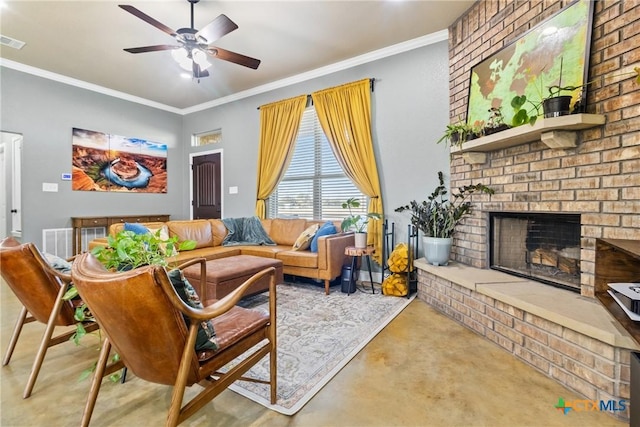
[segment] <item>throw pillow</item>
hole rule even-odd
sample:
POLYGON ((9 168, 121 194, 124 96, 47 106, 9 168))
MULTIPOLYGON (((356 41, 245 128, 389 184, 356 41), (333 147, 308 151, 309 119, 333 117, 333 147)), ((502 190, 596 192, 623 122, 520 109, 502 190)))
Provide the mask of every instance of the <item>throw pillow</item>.
POLYGON ((58 256, 48 253, 43 253, 44 257, 48 264, 54 269, 63 273, 70 274, 71 270, 71 263, 68 261, 58 256))
POLYGON ((320 227, 313 238, 311 242, 310 247, 311 252, 318 252, 318 239, 323 236, 335 234, 338 232, 335 226, 332 221, 327 221, 320 227))
MULTIPOLYGON (((179 269, 174 269, 168 272, 168 275, 174 288, 182 300, 187 304, 194 308, 204 308, 195 290, 179 269)), ((215 331, 211 320, 201 322, 198 328, 195 347, 196 351, 209 350, 218 350, 215 331)), ((187 328, 190 325, 188 316, 183 315, 187 328)))
POLYGON ((302 251, 308 249, 310 245, 312 240, 316 234, 316 233, 320 227, 320 224, 314 224, 303 231, 297 239, 292 248, 292 250, 297 251, 302 251))
POLYGON ((143 225, 138 223, 126 223, 125 221, 124 227, 124 231, 131 231, 135 233, 136 234, 145 234, 149 232, 149 231, 146 226, 143 225))

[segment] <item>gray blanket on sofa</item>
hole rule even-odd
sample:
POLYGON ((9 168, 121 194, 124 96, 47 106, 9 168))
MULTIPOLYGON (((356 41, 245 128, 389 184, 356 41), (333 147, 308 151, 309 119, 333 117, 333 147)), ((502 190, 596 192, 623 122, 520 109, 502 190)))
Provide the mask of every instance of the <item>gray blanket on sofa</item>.
POLYGON ((254 216, 255 217, 231 218, 226 218, 222 220, 228 232, 222 243, 223 246, 243 245, 276 245, 276 243, 272 241, 264 229, 258 217, 254 216))

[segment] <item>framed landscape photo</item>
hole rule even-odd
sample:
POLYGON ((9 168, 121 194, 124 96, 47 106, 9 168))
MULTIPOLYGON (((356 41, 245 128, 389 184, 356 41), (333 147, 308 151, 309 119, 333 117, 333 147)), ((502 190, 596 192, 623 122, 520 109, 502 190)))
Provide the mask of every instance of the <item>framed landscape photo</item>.
POLYGON ((132 193, 167 193, 167 145, 138 138, 120 136, 92 130, 73 128, 72 133, 72 189, 78 191, 114 191, 132 193))
MULTIPOLYGON (((516 40, 476 65, 471 70, 467 118, 469 124, 482 124, 487 122, 490 108, 501 108, 505 123, 510 124, 514 113, 511 102, 514 97, 524 95, 533 103, 541 103, 544 98, 549 96, 549 87, 553 85, 570 86, 580 86, 588 81, 588 64, 593 12, 593 1, 577 0, 533 28, 516 40)), ((579 89, 565 95, 572 95, 571 109, 577 101, 584 107, 587 92, 579 89)))

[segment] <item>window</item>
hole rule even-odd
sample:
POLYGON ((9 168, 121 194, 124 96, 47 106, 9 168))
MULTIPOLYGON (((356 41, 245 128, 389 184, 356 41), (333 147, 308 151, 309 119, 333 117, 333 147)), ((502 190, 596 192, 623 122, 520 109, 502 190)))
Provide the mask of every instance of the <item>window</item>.
POLYGON ((220 128, 215 130, 192 135, 192 146, 201 146, 218 143, 222 142, 222 132, 220 128))
POLYGON ((296 142, 293 157, 286 173, 274 192, 269 198, 268 207, 268 214, 269 218, 284 217, 296 217, 310 219, 341 219, 348 215, 348 211, 342 208, 342 203, 353 196, 360 200, 360 206, 354 214, 366 214, 368 200, 356 187, 346 175, 338 163, 321 128, 314 107, 309 107, 304 112, 296 142))

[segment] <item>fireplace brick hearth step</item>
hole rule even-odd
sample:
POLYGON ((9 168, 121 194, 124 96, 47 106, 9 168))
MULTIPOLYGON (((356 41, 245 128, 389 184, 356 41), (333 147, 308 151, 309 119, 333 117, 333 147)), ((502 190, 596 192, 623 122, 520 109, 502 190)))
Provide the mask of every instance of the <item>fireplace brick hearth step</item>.
MULTIPOLYGON (((521 360, 570 389, 591 400, 630 399, 630 352, 640 350, 634 339, 597 300, 582 296, 577 293, 544 285, 537 282, 512 276, 495 270, 481 269, 457 263, 451 263, 445 267, 432 266, 423 259, 415 260, 415 265, 418 270, 418 298, 472 330, 497 344, 521 360)), ((615 417, 628 420, 630 415, 627 411, 623 413, 611 413, 615 417)))

